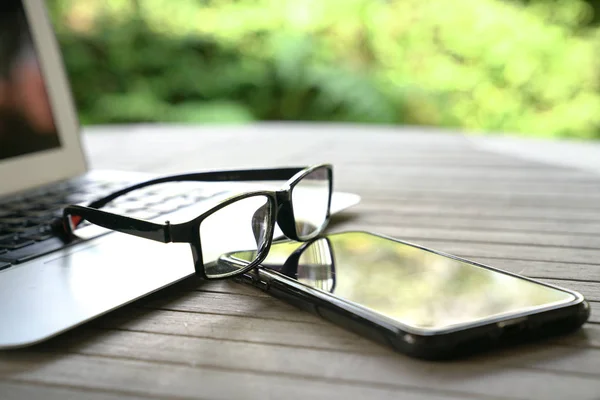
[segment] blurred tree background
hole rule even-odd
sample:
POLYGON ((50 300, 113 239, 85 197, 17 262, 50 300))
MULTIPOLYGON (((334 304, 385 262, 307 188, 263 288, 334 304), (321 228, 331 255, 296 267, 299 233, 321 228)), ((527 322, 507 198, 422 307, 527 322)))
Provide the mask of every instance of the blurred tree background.
POLYGON ((259 120, 297 120, 445 126, 477 132, 507 132, 550 137, 600 138, 600 0, 170 0, 48 0, 83 124, 135 122, 222 122, 235 123, 259 120))

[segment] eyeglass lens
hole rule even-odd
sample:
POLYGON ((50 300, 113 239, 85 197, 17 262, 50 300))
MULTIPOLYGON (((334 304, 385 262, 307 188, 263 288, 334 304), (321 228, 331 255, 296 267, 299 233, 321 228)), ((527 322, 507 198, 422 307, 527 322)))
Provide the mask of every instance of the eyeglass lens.
POLYGON ((222 254, 237 251, 250 251, 254 257, 248 262, 253 262, 260 254, 266 242, 270 240, 271 212, 271 199, 264 195, 256 195, 238 200, 212 213, 201 222, 199 230, 205 272, 208 277, 213 278, 224 277, 233 274, 243 268, 243 264, 237 265, 218 261, 218 257, 222 254))

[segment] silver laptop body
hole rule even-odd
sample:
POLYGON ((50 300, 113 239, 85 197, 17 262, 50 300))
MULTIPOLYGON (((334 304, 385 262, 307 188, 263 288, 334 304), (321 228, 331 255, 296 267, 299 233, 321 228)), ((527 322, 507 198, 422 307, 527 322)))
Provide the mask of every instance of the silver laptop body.
MULTIPOLYGON (((16 262, 0 261, 0 349, 21 347, 37 343, 171 284, 193 274, 192 254, 187 244, 161 244, 114 232, 96 237, 100 232, 89 226, 88 232, 94 239, 68 247, 62 247, 41 256, 16 262)), ((148 175, 131 173, 103 171, 88 171, 79 139, 79 124, 56 40, 42 0, 22 0, 23 14, 19 26, 25 31, 13 61, 6 63, 0 46, 0 62, 5 66, 0 72, 0 85, 21 62, 30 70, 38 68, 50 111, 51 120, 44 119, 43 107, 36 113, 30 114, 32 106, 23 112, 23 118, 33 118, 33 127, 44 133, 45 137, 37 138, 35 132, 17 148, 8 136, 18 131, 3 130, 1 112, 0 117, 0 150, 0 225, 4 216, 10 218, 2 206, 38 195, 90 182, 97 186, 101 182, 98 194, 109 189, 111 183, 119 185, 147 179, 148 175)), ((246 190, 248 186, 240 184, 213 185, 198 189, 204 194, 191 206, 169 213, 168 218, 174 222, 190 219, 220 200, 236 192, 246 190)), ((331 211, 336 212, 355 204, 359 201, 358 195, 335 193, 331 211)), ((0 90, 0 111, 7 112, 0 90)), ((10 253, 0 249, 0 260, 10 253)))

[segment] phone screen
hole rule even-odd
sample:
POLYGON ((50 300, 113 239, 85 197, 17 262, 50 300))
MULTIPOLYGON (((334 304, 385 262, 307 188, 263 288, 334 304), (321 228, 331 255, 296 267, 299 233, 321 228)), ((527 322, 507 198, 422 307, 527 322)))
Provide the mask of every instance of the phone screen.
MULTIPOLYGON (((575 301, 576 297, 570 293, 497 271, 471 264, 403 243, 363 232, 350 232, 330 235, 310 243, 285 242, 273 245, 267 258, 263 263, 264 268, 274 270, 305 285, 333 294, 337 297, 377 312, 408 326, 430 330, 446 329, 506 315, 512 315, 575 301)), ((244 259, 251 254, 235 253, 235 258, 244 259)))

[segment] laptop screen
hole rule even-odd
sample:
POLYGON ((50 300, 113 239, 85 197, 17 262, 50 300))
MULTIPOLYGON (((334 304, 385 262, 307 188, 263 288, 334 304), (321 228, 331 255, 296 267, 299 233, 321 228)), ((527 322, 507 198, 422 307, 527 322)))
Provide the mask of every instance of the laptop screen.
POLYGON ((34 47, 29 27, 26 19, 21 0, 3 0, 0 6, 0 160, 60 147, 60 140, 56 128, 46 88, 34 47))

